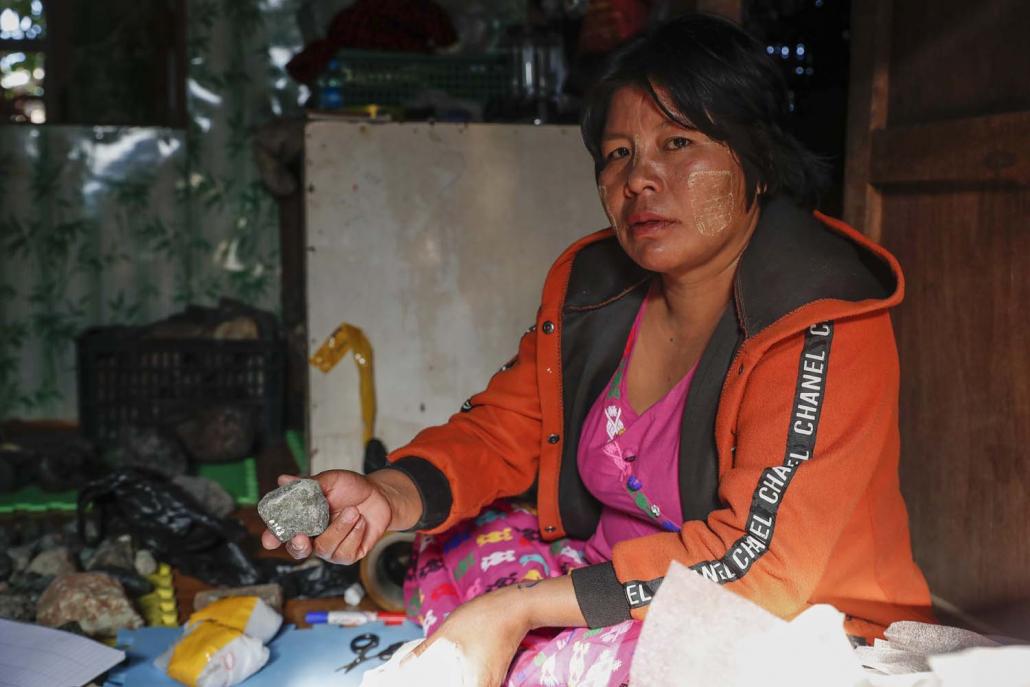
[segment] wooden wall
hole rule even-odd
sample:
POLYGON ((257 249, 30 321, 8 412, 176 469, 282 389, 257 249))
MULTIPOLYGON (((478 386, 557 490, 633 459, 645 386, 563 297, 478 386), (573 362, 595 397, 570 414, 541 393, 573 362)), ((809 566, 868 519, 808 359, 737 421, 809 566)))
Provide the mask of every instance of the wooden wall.
POLYGON ((994 0, 972 3, 962 0, 874 0, 853 3, 853 59, 846 194, 846 217, 897 255, 908 278, 907 298, 894 314, 903 374, 901 402, 903 454, 902 479, 912 522, 914 548, 945 618, 956 615, 975 627, 1030 637, 1030 218, 1030 4, 1019 0, 994 0))

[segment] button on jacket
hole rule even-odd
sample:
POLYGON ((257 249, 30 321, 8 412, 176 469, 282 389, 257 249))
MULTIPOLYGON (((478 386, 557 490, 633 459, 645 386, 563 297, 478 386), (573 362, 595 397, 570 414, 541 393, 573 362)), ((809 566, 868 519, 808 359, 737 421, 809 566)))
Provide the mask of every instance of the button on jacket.
MULTIPOLYGON (((732 298, 701 356, 682 417, 679 458, 679 490, 685 522, 680 532, 662 532, 622 542, 613 547, 613 561, 573 571, 573 583, 583 615, 595 627, 642 616, 673 559, 787 619, 814 603, 830 603, 846 614, 849 633, 872 638, 897 619, 932 620, 928 587, 912 558, 906 510, 899 488, 898 361, 889 309, 901 301, 905 283, 895 257, 841 222, 804 211, 783 198, 766 202, 754 233, 739 262, 732 298)), ((597 526, 601 505, 585 488, 577 467, 577 447, 584 418, 617 366, 632 322, 653 277, 627 258, 609 229, 578 240, 559 257, 546 278, 536 324, 521 339, 518 356, 444 425, 428 428, 390 455, 391 467, 409 473, 423 497, 424 515, 417 528, 430 533, 442 532, 500 497, 519 495, 535 484, 542 536, 587 539, 597 526)))

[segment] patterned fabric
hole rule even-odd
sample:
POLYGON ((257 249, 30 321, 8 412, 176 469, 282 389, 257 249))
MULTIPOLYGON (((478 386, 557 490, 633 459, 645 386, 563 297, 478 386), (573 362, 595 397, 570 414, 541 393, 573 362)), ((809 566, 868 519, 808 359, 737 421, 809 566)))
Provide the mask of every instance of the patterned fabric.
MULTIPOLYGON (((464 521, 444 534, 434 536, 418 535, 414 546, 412 562, 404 587, 408 615, 422 626, 427 636, 431 636, 450 613, 462 603, 484 593, 519 582, 559 576, 586 564, 583 542, 563 539, 548 543, 541 541, 535 509, 526 504, 501 499, 486 509, 476 519, 464 521)), ((629 667, 640 629, 639 621, 628 621, 611 627, 598 629, 580 628, 535 631, 527 635, 515 657, 504 685, 510 687, 573 685, 581 687, 615 687, 628 683, 629 667)))
MULTIPOLYGON (((566 539, 542 543, 535 508, 501 499, 475 519, 462 522, 444 534, 418 537, 405 588, 408 613, 430 636, 448 615, 463 602, 508 585, 563 575, 575 568, 610 560, 612 546, 619 541, 664 530, 678 531, 682 517, 678 489, 679 423, 694 368, 662 398, 638 416, 627 400, 626 377, 640 323, 648 301, 644 299, 630 332, 621 361, 606 390, 599 395, 584 423, 578 458, 579 470, 588 489, 604 504, 597 532, 586 542, 566 539)), ((627 621, 604 629, 574 628, 529 633, 511 665, 505 687, 540 685, 618 686, 628 682, 629 667, 640 629, 640 621, 627 621)))
POLYGON ((637 332, 649 298, 644 298, 629 335, 623 357, 606 391, 595 401, 584 422, 577 459, 580 473, 588 490, 604 505, 596 533, 586 542, 585 555, 590 564, 611 560, 613 545, 620 541, 664 531, 678 531, 682 522, 678 474, 680 425, 684 405, 696 365, 662 398, 638 415, 628 402, 626 390, 626 375, 633 352, 637 332))

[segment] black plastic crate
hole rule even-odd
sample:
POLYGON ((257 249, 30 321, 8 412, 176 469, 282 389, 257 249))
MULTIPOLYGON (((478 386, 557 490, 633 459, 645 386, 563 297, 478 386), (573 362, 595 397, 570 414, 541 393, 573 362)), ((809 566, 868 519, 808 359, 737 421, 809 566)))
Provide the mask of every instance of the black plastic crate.
POLYGON ((226 401, 246 406, 256 415, 258 440, 262 446, 282 436, 285 380, 285 343, 281 340, 152 339, 139 337, 132 329, 115 327, 89 330, 77 340, 79 419, 82 431, 87 437, 101 445, 109 445, 116 441, 122 427, 132 424, 140 425, 165 423, 199 404, 226 401))

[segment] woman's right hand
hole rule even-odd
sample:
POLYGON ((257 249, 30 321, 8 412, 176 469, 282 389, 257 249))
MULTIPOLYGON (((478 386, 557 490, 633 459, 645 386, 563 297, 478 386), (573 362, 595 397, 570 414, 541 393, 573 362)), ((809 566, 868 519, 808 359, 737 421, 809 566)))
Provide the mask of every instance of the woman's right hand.
MULTIPOLYGON (((386 531, 409 529, 421 518, 422 504, 417 488, 406 474, 397 470, 385 469, 367 476, 347 470, 329 470, 310 477, 320 484, 330 506, 330 521, 326 530, 312 540, 309 536, 298 534, 285 544, 287 552, 296 559, 306 558, 313 553, 323 560, 341 564, 352 564, 367 554, 386 531)), ((262 535, 262 545, 267 549, 276 549, 281 543, 273 533, 267 530, 262 535)), ((280 486, 300 478, 283 474, 277 479, 280 486)))

